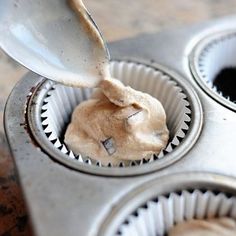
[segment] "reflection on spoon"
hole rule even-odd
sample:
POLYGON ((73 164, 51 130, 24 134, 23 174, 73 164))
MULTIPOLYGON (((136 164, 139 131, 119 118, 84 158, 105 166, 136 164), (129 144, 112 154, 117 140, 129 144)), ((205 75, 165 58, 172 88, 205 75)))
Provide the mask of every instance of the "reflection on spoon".
MULTIPOLYGON (((33 38, 34 37, 32 34, 33 32, 28 30, 24 25, 17 24, 12 27, 11 26, 11 31, 14 36, 18 39, 19 43, 21 42, 22 43, 22 47, 28 47, 36 54, 34 55, 40 57, 40 55, 43 61, 44 57, 50 58, 53 62, 52 65, 56 66, 59 68, 63 68, 64 66, 60 59, 57 57, 46 48, 44 44, 40 44, 39 41, 34 41, 33 38)), ((47 63, 46 61, 45 65, 47 63)))
POLYGON ((14 0, 9 0, 5 1, 0 1, 0 47, 13 58, 20 63, 31 70, 45 77, 68 85, 88 87, 95 87, 103 78, 106 73, 109 73, 109 55, 105 44, 97 27, 84 6, 81 0, 76 0, 68 3, 66 0, 39 0, 35 1, 25 0, 18 1, 14 0), (72 10, 71 6, 75 9, 79 10, 77 14, 72 10))

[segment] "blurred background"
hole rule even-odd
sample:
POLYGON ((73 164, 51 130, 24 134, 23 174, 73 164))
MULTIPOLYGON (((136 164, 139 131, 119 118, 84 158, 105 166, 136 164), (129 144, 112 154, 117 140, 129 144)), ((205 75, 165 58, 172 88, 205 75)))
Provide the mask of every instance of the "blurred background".
MULTIPOLYGON (((87 0, 83 0, 95 20, 107 41, 112 41, 132 37, 141 33, 155 33, 165 29, 172 29, 206 21, 207 20, 234 14, 236 7, 236 0, 142 0, 87 0)), ((15 84, 27 71, 27 70, 19 65, 3 53, 0 48, 0 235, 6 236, 15 235, 31 235, 29 223, 29 218, 24 203, 22 194, 13 161, 10 153, 8 147, 4 133, 3 120, 4 105, 9 94, 15 84)))

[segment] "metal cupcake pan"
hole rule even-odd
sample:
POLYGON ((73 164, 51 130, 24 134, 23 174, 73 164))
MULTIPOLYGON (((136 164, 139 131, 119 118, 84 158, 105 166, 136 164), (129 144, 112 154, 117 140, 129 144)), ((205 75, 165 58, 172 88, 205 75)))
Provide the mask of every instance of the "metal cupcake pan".
MULTIPOLYGON (((119 68, 131 65, 140 68, 140 77, 148 67, 151 73, 158 74, 168 88, 163 94, 172 91, 168 101, 164 95, 162 102, 168 107, 174 100, 173 107, 169 109, 169 114, 176 114, 180 111, 180 117, 172 117, 168 124, 172 131, 172 138, 180 136, 178 145, 170 145, 170 152, 148 163, 137 163, 133 166, 109 167, 100 165, 80 156, 77 157, 63 145, 63 133, 71 112, 76 104, 90 95, 90 90, 77 90, 52 83, 35 74, 30 73, 21 81, 17 84, 8 101, 5 116, 5 125, 8 138, 15 159, 36 235, 77 235, 78 231, 82 235, 114 235, 124 231, 130 232, 129 226, 135 225, 138 219, 144 227, 146 221, 135 216, 138 210, 141 214, 151 216, 149 209, 151 204, 155 208, 158 202, 171 207, 165 214, 162 232, 166 231, 168 227, 179 220, 183 220, 183 215, 179 215, 175 220, 172 213, 171 220, 167 222, 168 215, 173 210, 173 202, 183 201, 191 199, 190 213, 182 209, 182 213, 190 217, 205 217, 212 212, 203 211, 211 200, 216 202, 219 198, 224 202, 214 214, 231 214, 235 218, 235 211, 230 209, 234 204, 236 193, 236 180, 235 143, 236 115, 233 102, 224 97, 209 86, 201 74, 198 57, 207 44, 218 45, 218 38, 234 31, 229 29, 236 24, 236 18, 209 23, 183 30, 166 32, 156 35, 141 36, 109 44, 112 58, 119 58, 116 62, 119 68), (202 211, 195 212, 197 203, 202 211), (64 99, 58 103, 61 93, 64 99), (175 97, 178 92, 180 99, 175 97), (67 114, 66 120, 62 113, 67 114), (125 220, 133 218, 130 222, 125 220), (213 44, 211 39, 216 40, 213 44), (182 139, 180 134, 183 130, 182 139), (187 121, 188 117, 192 119, 187 121)), ((148 86, 145 82, 142 86, 155 96, 155 85, 157 81, 153 78, 148 86)), ((138 90, 137 82, 130 85, 138 90)), ((221 66, 230 66, 222 60, 221 66)), ((235 36, 226 36, 227 40, 231 40, 235 36)), ((145 227, 139 230, 145 234, 145 227)), ((151 232, 156 230, 154 223, 151 232)))
POLYGON ((224 217, 228 217, 236 220, 236 191, 235 184, 231 186, 230 180, 224 177, 217 183, 208 177, 213 177, 205 173, 192 174, 186 173, 167 177, 157 180, 151 181, 142 185, 126 196, 120 204, 114 209, 108 215, 99 232, 98 236, 119 235, 126 236, 130 235, 143 236, 162 236, 167 235, 171 228, 180 223, 195 219, 207 219, 224 217))
MULTIPOLYGON (((162 104, 166 112, 167 118, 167 123, 170 133, 170 137, 169 142, 164 150, 158 155, 154 155, 147 161, 143 160, 139 161, 130 161, 126 162, 120 161, 117 166, 113 166, 111 163, 105 166, 93 159, 74 153, 68 148, 64 142, 64 134, 74 108, 81 102, 89 98, 93 89, 83 89, 68 87, 48 81, 43 82, 31 99, 31 102, 39 105, 31 112, 29 117, 31 126, 33 131, 32 133, 41 146, 54 158, 72 167, 93 173, 95 168, 99 174, 112 174, 114 170, 108 170, 116 167, 120 169, 119 175, 126 175, 122 171, 123 168, 129 167, 133 174, 134 167, 139 168, 142 172, 142 165, 156 163, 156 169, 162 168, 180 159, 194 144, 200 132, 201 124, 201 120, 195 120, 195 113, 201 114, 201 107, 197 97, 188 84, 183 83, 179 78, 174 75, 169 74, 155 67, 134 62, 120 61, 113 61, 111 64, 111 73, 113 77, 119 79, 126 85, 128 85, 135 89, 149 94, 157 98, 162 104), (85 165, 88 169, 83 169, 85 165), (89 169, 91 165, 94 169, 89 169)), ((147 168, 143 168, 143 172, 147 172, 147 168)))
MULTIPOLYGON (((203 90, 207 93, 217 101, 223 105, 235 111, 236 111, 236 101, 229 96, 225 94, 221 89, 214 85, 214 80, 219 73, 224 69, 232 68, 236 68, 236 30, 231 30, 229 31, 221 31, 207 36, 198 43, 192 52, 190 59, 190 66, 194 77, 203 90)), ((232 91, 234 89, 232 86, 232 91)))

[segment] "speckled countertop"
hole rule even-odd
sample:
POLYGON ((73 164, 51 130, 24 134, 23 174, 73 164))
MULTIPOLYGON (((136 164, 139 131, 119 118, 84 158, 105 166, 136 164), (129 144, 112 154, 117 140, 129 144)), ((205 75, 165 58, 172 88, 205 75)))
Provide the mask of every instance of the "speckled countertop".
MULTIPOLYGON (((143 0, 133 0, 129 1, 125 0, 84 0, 85 3, 99 26, 105 37, 109 41, 135 36, 140 33, 148 33, 157 32, 163 29, 169 28, 169 29, 196 23, 202 22, 206 20, 231 14, 235 14, 236 4, 236 0, 143 0)), ((14 84, 28 71, 15 62, 0 51, 0 235, 10 236, 11 235, 33 235, 30 233, 29 218, 25 208, 22 193, 19 186, 16 172, 4 133, 3 124, 3 115, 5 102, 14 84)))

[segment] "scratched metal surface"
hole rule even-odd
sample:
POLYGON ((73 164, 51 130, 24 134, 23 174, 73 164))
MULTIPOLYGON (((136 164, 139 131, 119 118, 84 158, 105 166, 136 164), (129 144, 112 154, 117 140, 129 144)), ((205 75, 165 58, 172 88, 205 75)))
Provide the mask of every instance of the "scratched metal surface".
MULTIPOLYGON (((176 27, 189 25, 189 24, 202 22, 209 19, 235 13, 236 2, 233 0, 202 0, 198 1, 190 0, 151 0, 147 1, 143 0, 129 1, 129 7, 126 6, 127 0, 115 1, 117 0, 103 0, 99 1, 93 0, 86 0, 85 3, 93 14, 105 37, 109 41, 132 37, 140 33, 153 33, 167 28, 171 29, 176 27)), ((3 117, 4 105, 9 94, 14 85, 26 72, 26 70, 10 59, 0 51, 0 235, 31 235, 28 216, 25 207, 22 194, 19 185, 17 175, 14 165, 5 137, 3 127, 3 117)))

